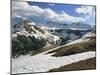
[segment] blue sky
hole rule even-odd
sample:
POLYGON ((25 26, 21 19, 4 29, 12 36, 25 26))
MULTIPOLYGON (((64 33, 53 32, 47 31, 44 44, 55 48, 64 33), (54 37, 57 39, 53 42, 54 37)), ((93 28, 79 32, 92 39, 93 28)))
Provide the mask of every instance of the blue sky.
POLYGON ((49 21, 54 21, 67 23, 80 22, 92 25, 96 24, 95 23, 95 6, 82 5, 66 4, 51 3, 37 2, 19 2, 13 1, 12 6, 13 7, 12 10, 13 11, 12 14, 13 12, 12 16, 21 16, 29 19, 33 21, 33 22, 40 23, 45 23, 49 21))
POLYGON ((75 9, 79 7, 80 7, 80 5, 66 4, 61 4, 55 3, 51 3, 37 2, 28 2, 30 6, 31 5, 35 5, 40 7, 44 9, 46 8, 50 8, 56 12, 61 13, 59 12, 64 11, 69 14, 73 16, 82 16, 82 14, 75 13, 75 9))

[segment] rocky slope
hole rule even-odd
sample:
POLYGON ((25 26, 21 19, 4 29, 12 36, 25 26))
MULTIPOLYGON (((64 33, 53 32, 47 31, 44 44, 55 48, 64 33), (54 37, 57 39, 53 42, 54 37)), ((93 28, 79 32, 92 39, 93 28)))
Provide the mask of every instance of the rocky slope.
MULTIPOLYGON (((56 71, 52 69, 57 68, 58 68, 62 66, 65 66, 64 68, 66 67, 67 69, 65 70, 70 70, 70 67, 68 68, 64 65, 73 65, 73 63, 76 63, 81 61, 90 59, 95 58, 95 50, 91 51, 91 50, 88 51, 86 47, 85 50, 87 50, 87 51, 77 52, 80 50, 76 50, 77 53, 67 55, 67 54, 63 56, 59 57, 52 56, 60 49, 62 52, 62 48, 63 49, 68 46, 76 46, 74 45, 79 43, 82 44, 82 43, 91 41, 90 37, 89 39, 90 35, 88 36, 87 37, 88 33, 86 36, 82 37, 82 38, 69 43, 70 44, 63 45, 49 50, 38 54, 33 56, 28 55, 19 57, 20 58, 12 59, 12 74, 25 73, 30 73, 34 72, 32 73, 41 72, 56 71), (52 51, 52 53, 48 53, 50 52, 52 51)), ((85 69, 87 68, 92 69, 90 68, 88 67, 90 66, 86 67, 88 66, 83 64, 85 69)), ((69 50, 65 52, 68 53, 73 50, 69 50)), ((94 65, 95 65, 95 61, 94 63, 91 64, 94 65)), ((81 49, 81 47, 85 48, 82 46, 80 46, 81 49)), ((95 37, 95 36, 96 35, 92 36, 95 37)), ((76 67, 79 69, 77 66, 76 67)), ((88 63, 89 65, 89 62, 88 63)))
POLYGON ((52 34, 45 30, 41 29, 41 27, 36 25, 36 24, 31 22, 26 19, 24 19, 20 17, 17 17, 12 20, 14 20, 12 24, 12 33, 11 31, 12 35, 11 33, 12 41, 12 55, 15 56, 20 56, 18 55, 27 53, 32 50, 36 50, 45 46, 49 44, 49 43, 52 44, 59 44, 61 40, 59 36, 55 35, 52 34))
MULTIPOLYGON (((48 44, 56 45, 60 46, 58 45, 63 45, 73 41, 79 39, 89 32, 91 32, 93 28, 92 29, 90 25, 87 25, 79 23, 78 24, 77 26, 76 23, 70 24, 72 25, 67 25, 67 28, 59 28, 58 26, 60 26, 63 23, 58 24, 58 23, 55 25, 59 25, 57 26, 58 28, 49 28, 45 26, 38 25, 33 22, 30 21, 24 18, 20 17, 15 17, 13 18, 12 19, 11 33, 12 41, 12 55, 15 57, 20 56, 18 55, 29 53, 31 51, 37 50, 41 48, 43 48, 47 46, 48 46, 48 44), (90 29, 87 29, 88 28, 90 29)), ((50 25, 54 23, 48 23, 48 26, 52 26, 50 25)), ((66 24, 62 25, 63 26, 66 24)))

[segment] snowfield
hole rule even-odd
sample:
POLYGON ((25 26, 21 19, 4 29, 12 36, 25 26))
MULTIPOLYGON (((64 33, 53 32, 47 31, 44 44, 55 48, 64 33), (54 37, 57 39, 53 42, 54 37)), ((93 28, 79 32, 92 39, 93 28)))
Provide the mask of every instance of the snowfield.
POLYGON ((81 60, 85 60, 90 58, 94 58, 95 56, 95 51, 91 51, 80 53, 67 56, 59 57, 52 57, 51 55, 55 54, 53 53, 49 54, 45 54, 48 53, 50 51, 57 49, 61 47, 77 43, 85 41, 87 41, 90 39, 85 40, 87 39, 83 40, 85 39, 79 39, 77 40, 76 40, 68 44, 54 48, 52 49, 41 53, 33 56, 28 55, 24 56, 20 56, 19 58, 13 59, 12 60, 12 74, 21 73, 28 73, 32 72, 30 73, 34 72, 32 73, 37 72, 45 72, 49 71, 49 70, 54 68, 58 68, 62 66, 70 64, 81 61, 81 60))
POLYGON ((84 60, 95 57, 95 52, 93 51, 88 51, 90 52, 86 52, 72 55, 68 56, 60 57, 52 57, 51 54, 45 54, 45 52, 43 53, 37 54, 39 55, 32 56, 28 56, 28 55, 23 57, 23 58, 12 60, 12 74, 21 73, 37 72, 45 72, 49 71, 49 70, 54 68, 58 68, 64 65, 71 64, 77 62, 81 60, 84 60))

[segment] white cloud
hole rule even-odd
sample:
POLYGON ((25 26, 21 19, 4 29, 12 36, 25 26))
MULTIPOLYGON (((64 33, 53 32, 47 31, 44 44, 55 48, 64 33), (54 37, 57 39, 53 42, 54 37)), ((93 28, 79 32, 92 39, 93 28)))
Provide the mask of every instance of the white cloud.
POLYGON ((95 25, 95 14, 96 10, 95 12, 95 6, 82 6, 78 8, 77 7, 75 11, 79 14, 83 14, 85 19, 87 19, 83 22, 86 23, 87 23, 91 25, 95 25))
POLYGON ((93 6, 81 6, 81 7, 76 9, 76 12, 80 14, 83 13, 84 14, 95 15, 95 7, 93 6))
POLYGON ((43 13, 40 13, 43 15, 39 15, 44 17, 47 18, 54 18, 52 17, 57 16, 57 13, 56 13, 52 10, 49 8, 45 8, 47 9, 42 9, 43 11, 43 13))
POLYGON ((26 2, 22 2, 12 1, 12 16, 21 16, 26 17, 24 16, 31 14, 29 15, 33 14, 33 11, 30 7, 26 2))
MULTIPOLYGON (((56 12, 49 8, 46 8, 44 9, 38 6, 34 6, 36 5, 32 6, 28 5, 27 2, 21 2, 13 1, 12 4, 12 16, 19 16, 26 17, 26 18, 30 16, 39 16, 49 20, 58 21, 70 22, 74 22, 85 21, 86 19, 87 18, 79 17, 75 17, 68 14, 63 11, 62 10, 62 14, 61 12, 60 14, 56 12)), ((83 11, 79 9, 76 10, 80 13, 83 13, 81 12, 83 11), (80 10, 80 12, 78 11, 80 10)))
POLYGON ((77 22, 86 20, 82 17, 75 17, 67 14, 63 11, 62 13, 57 15, 57 16, 54 17, 55 20, 59 21, 63 21, 68 22, 66 21, 71 22, 77 22))
POLYGON ((50 6, 54 6, 56 4, 52 3, 47 4, 50 6))

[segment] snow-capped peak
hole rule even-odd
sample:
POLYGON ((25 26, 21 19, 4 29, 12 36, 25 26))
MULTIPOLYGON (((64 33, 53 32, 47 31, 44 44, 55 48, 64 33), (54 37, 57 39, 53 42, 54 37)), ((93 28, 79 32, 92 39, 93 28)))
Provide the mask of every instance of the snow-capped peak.
POLYGON ((16 17, 15 20, 16 24, 14 24, 12 28, 13 28, 14 34, 11 36, 15 38, 16 37, 18 36, 16 35, 15 37, 15 34, 22 35, 25 35, 26 37, 30 36, 33 37, 33 36, 38 39, 44 39, 51 43, 52 43, 56 44, 60 39, 60 37, 56 35, 49 33, 47 30, 43 29, 44 28, 35 24, 35 23, 28 20, 24 19, 20 17, 16 17))

